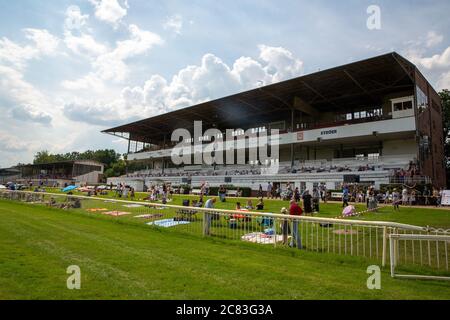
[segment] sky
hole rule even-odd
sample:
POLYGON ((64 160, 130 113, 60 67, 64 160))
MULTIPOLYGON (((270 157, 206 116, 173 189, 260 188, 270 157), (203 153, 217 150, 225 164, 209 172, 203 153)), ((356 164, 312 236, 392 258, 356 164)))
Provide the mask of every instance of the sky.
POLYGON ((404 0, 376 1, 352 0, 344 1, 236 0, 224 1, 202 0, 179 1, 109 0, 20 0, 16 1, 0 0, 0 167, 32 162, 34 153, 43 150, 58 153, 105 148, 112 148, 121 153, 126 152, 126 141, 100 132, 113 126, 149 117, 234 93, 386 53, 396 51, 414 63, 437 90, 450 87, 450 1, 416 1, 404 0))

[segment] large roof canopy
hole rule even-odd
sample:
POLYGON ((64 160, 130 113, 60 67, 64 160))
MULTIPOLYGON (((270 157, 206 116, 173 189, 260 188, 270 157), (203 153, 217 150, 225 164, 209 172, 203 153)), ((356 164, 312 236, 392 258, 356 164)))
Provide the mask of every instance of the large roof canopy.
POLYGON ((286 118, 292 110, 303 110, 295 101, 299 101, 308 108, 317 112, 330 111, 347 111, 368 103, 379 104, 383 96, 391 93, 413 88, 415 67, 412 63, 393 51, 387 54, 317 72, 210 101, 102 131, 103 132, 121 136, 128 132, 127 138, 137 141, 152 143, 161 141, 164 135, 168 135, 169 139, 172 131, 178 128, 192 129, 194 121, 203 121, 203 128, 235 128, 239 127, 245 129, 256 123, 267 123, 286 118))

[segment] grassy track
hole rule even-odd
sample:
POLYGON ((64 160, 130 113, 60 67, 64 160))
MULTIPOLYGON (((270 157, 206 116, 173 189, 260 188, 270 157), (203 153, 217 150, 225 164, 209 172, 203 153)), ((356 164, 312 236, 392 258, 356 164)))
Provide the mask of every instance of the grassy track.
POLYGON ((7 299, 182 299, 409 299, 450 299, 450 286, 443 282, 391 279, 386 269, 382 271, 382 290, 368 290, 366 286, 366 267, 373 262, 361 258, 312 253, 216 239, 209 239, 156 229, 126 220, 116 220, 97 215, 89 215, 81 212, 67 211, 0 200, 0 299, 7 299), (67 290, 66 285, 66 267, 74 264, 80 266, 82 274, 82 290, 67 290))

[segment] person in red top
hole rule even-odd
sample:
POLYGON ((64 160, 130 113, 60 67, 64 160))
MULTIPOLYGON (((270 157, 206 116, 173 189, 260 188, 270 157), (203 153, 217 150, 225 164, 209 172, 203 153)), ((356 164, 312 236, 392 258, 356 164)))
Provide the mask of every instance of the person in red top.
MULTIPOLYGON (((301 237, 299 231, 298 225, 299 221, 298 219, 293 219, 293 225, 292 236, 291 241, 289 245, 292 247, 296 246, 299 249, 303 248, 302 247, 301 242, 301 237)), ((301 208, 294 199, 290 201, 290 206, 289 211, 290 215, 300 216, 304 213, 303 212, 301 208)))
POLYGON ((297 203, 295 200, 291 200, 290 203, 290 207, 289 211, 290 215, 302 215, 303 213, 302 209, 301 208, 297 203))

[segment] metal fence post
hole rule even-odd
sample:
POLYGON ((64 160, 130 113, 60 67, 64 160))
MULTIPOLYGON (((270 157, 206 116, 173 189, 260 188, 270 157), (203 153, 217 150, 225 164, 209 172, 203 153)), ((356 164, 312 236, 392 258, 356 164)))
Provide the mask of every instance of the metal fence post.
POLYGON ((385 267, 386 263, 386 259, 387 243, 387 228, 385 225, 383 228, 383 240, 382 257, 382 267, 385 267))
POLYGON ((390 238, 389 243, 390 241, 390 265, 391 277, 394 277, 395 271, 395 256, 394 247, 395 249, 394 241, 395 241, 391 234, 390 238))
POLYGON ((209 236, 210 234, 211 215, 211 213, 207 211, 204 211, 203 214, 203 235, 205 236, 209 236))

